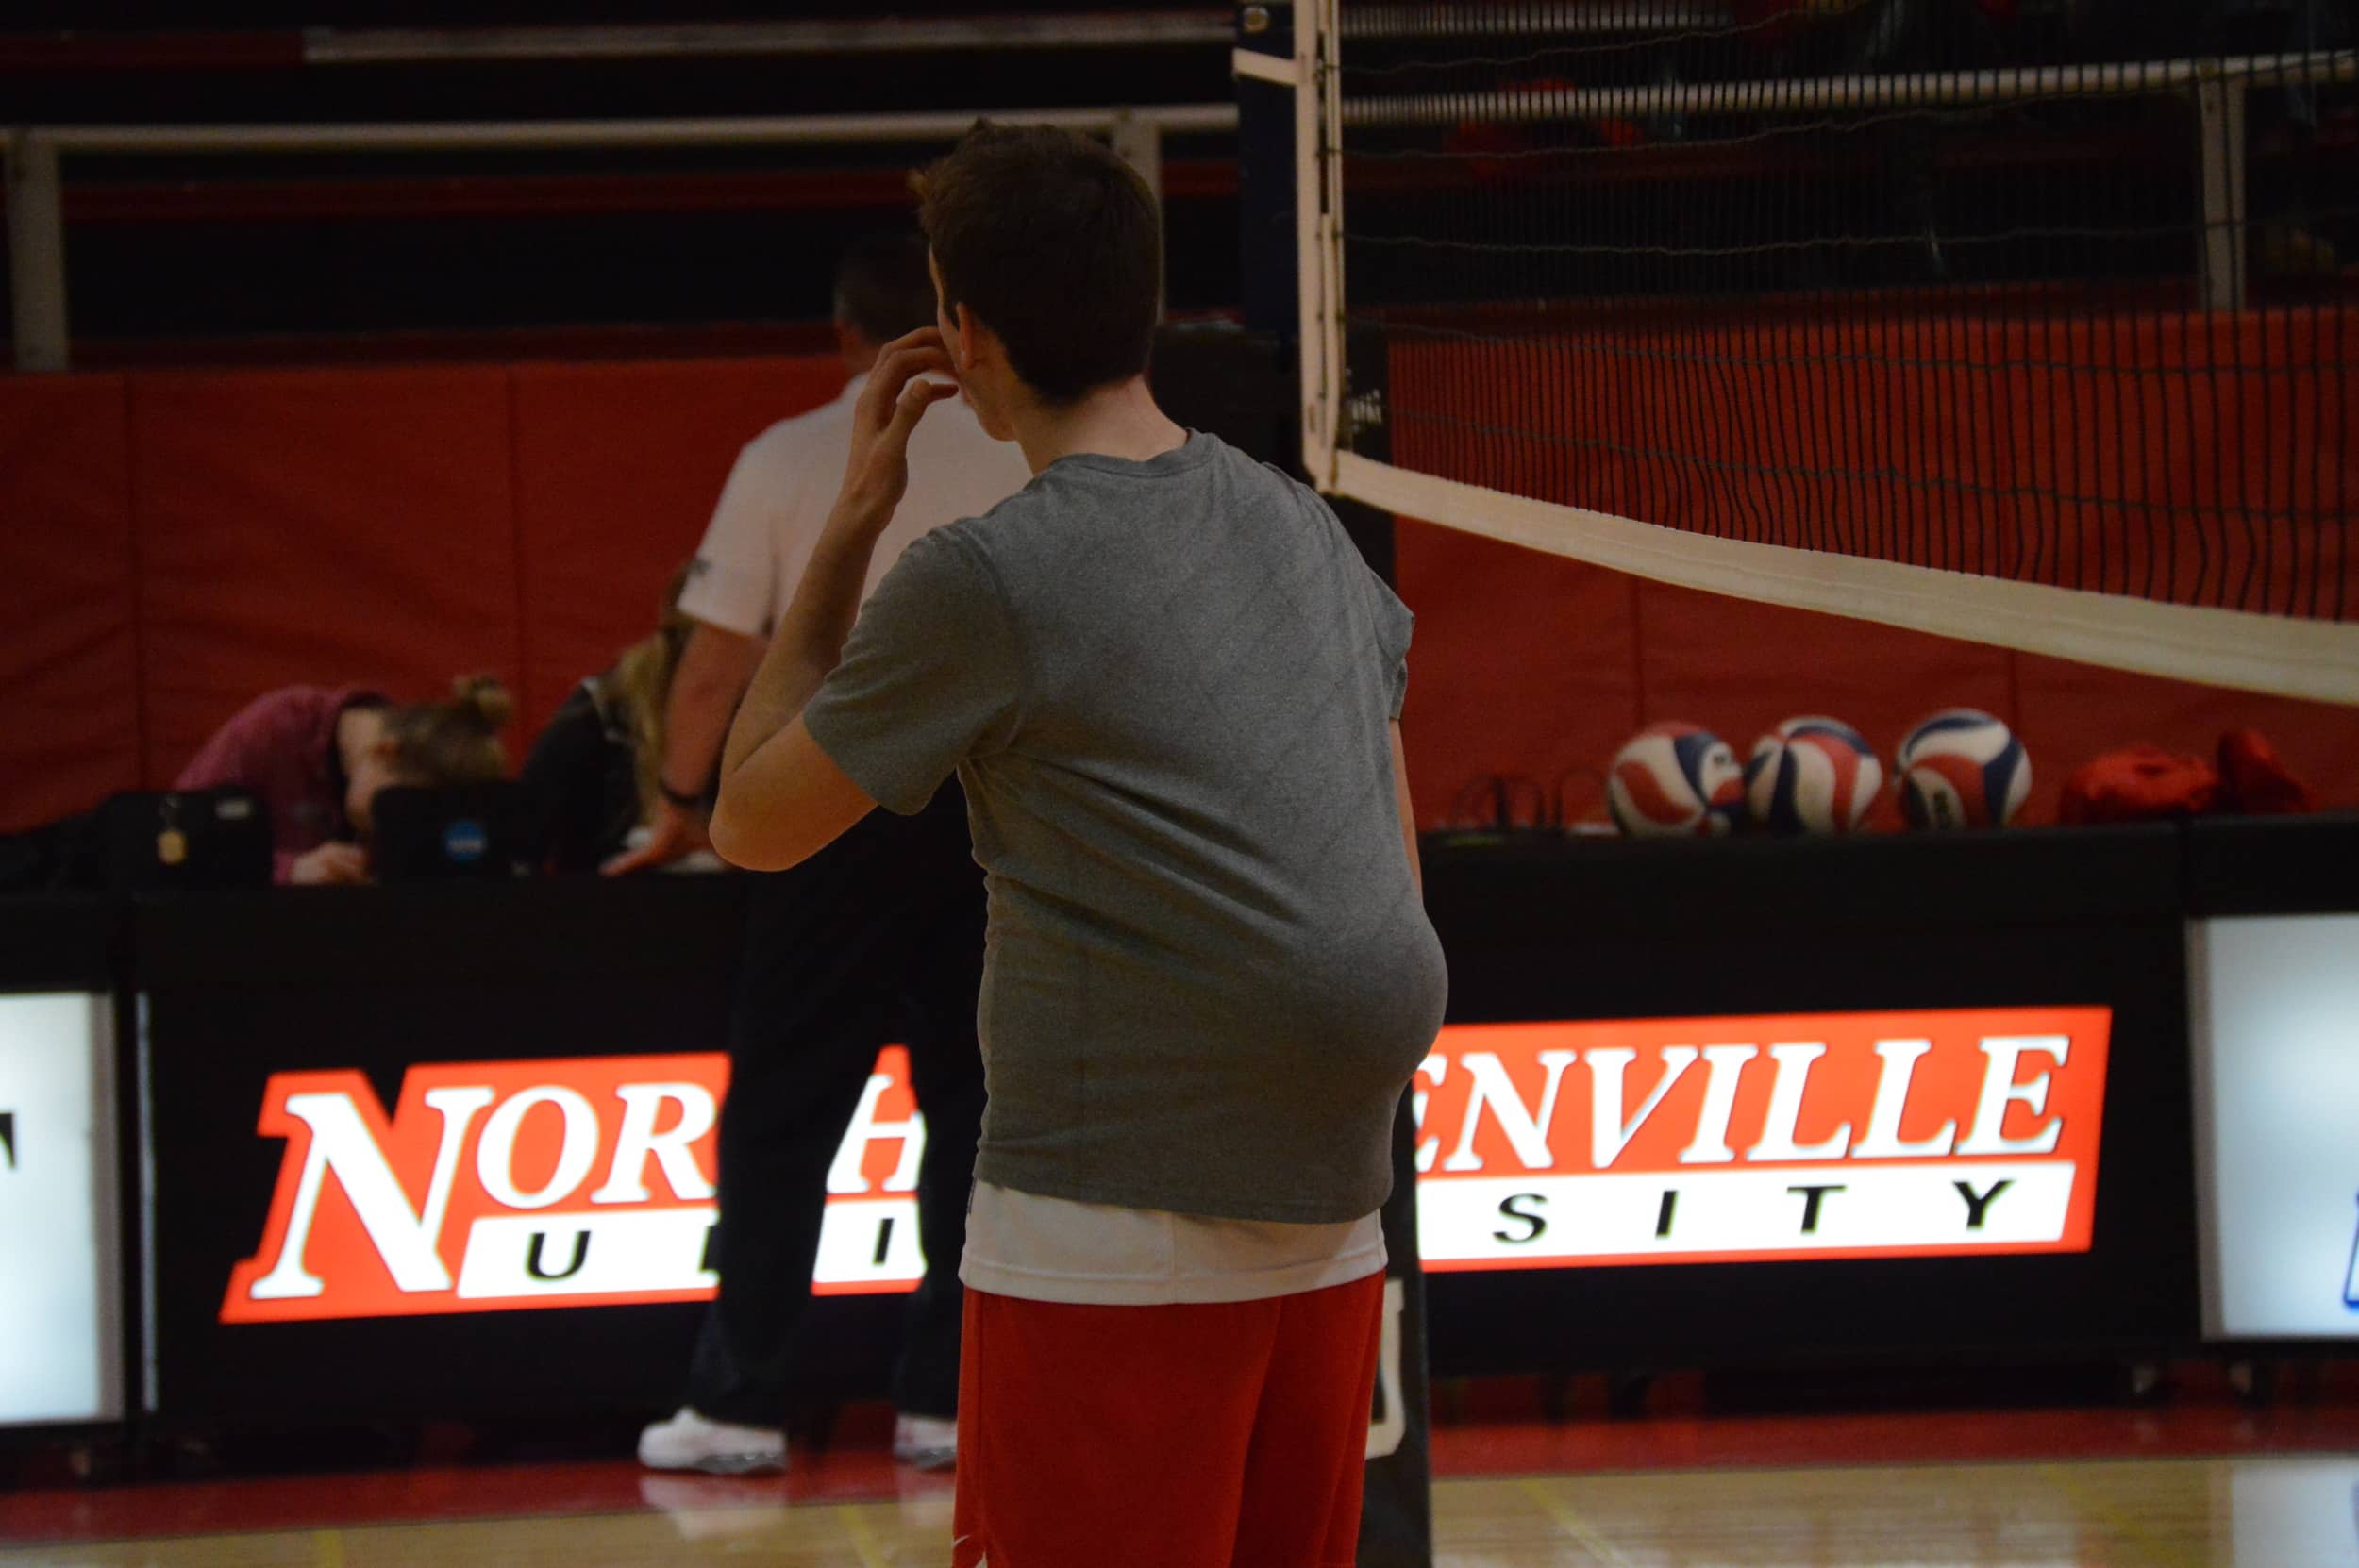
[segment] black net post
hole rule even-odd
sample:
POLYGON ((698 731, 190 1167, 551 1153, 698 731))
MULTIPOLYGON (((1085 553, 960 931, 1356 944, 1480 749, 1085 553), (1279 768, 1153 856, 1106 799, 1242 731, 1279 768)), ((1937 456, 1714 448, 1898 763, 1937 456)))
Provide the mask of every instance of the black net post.
MULTIPOLYGON (((1291 344, 1297 328, 1297 307, 1295 213, 1295 112, 1293 92, 1282 84, 1239 74, 1235 80, 1238 105, 1239 197, 1243 322, 1248 331, 1275 334, 1291 344)), ((1245 4, 1237 7, 1237 49, 1290 62, 1294 51, 1291 4, 1245 4)))
MULTIPOLYGON (((1361 1568, 1430 1568, 1433 1562, 1424 1285, 1417 1242, 1414 1117, 1405 1094, 1395 1127, 1395 1190, 1380 1217, 1388 1251, 1383 1348, 1371 1419, 1358 1562, 1361 1568)), ((1237 76, 1244 332, 1232 352, 1268 356, 1263 368, 1282 395, 1275 405, 1283 411, 1276 461, 1301 478, 1295 89, 1242 74, 1237 76)), ((1289 61, 1294 58, 1293 6, 1247 4, 1237 7, 1237 48, 1289 61)), ((1371 567, 1389 584, 1394 580, 1393 519, 1391 513, 1336 498, 1337 514, 1371 567)), ((1235 400, 1215 397, 1210 376, 1200 383, 1208 402, 1235 400)), ((1216 348, 1197 367, 1210 371, 1224 355, 1216 348)), ((1384 389, 1373 387, 1372 410, 1383 408, 1384 389)), ((1171 406, 1161 375, 1157 392, 1171 406)))

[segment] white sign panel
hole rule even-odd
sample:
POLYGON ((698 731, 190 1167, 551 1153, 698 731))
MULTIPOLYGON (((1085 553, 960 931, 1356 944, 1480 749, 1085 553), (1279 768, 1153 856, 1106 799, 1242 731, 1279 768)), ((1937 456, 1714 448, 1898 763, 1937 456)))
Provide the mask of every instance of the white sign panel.
POLYGON ((119 1419, 122 1412, 119 1223, 111 1045, 103 997, 71 994, 0 995, 0 1426, 119 1419))
POLYGON ((2359 914, 2220 919, 2195 925, 2190 941, 2191 1009, 2197 1076, 2207 1336, 2217 1339, 2359 1338, 2359 914))

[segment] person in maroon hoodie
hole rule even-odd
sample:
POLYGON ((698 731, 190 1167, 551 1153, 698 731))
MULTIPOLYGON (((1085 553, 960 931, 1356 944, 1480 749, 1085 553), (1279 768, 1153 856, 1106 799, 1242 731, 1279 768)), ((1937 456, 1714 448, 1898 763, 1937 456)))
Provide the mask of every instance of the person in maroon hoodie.
POLYGON ((393 785, 442 786, 495 781, 507 776, 499 734, 513 708, 506 688, 493 676, 460 676, 448 701, 396 705, 366 688, 288 687, 259 696, 222 726, 179 774, 174 788, 187 791, 237 784, 266 803, 273 826, 275 879, 284 884, 360 883, 370 879, 365 842, 372 829, 371 806, 378 791, 393 785))

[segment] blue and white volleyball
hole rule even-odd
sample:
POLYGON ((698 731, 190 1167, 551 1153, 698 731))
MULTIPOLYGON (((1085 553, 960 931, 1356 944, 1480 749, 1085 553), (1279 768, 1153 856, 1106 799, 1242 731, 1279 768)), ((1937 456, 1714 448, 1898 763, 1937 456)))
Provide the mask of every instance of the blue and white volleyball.
POLYGON ((1610 771, 1608 792, 1611 812, 1625 836, 1720 836, 1732 832, 1744 807, 1743 772, 1732 748, 1713 734, 1690 724, 1662 723, 1645 728, 1615 754, 1610 771))
POLYGON ((2023 745, 2001 720, 1977 709, 1954 709, 1931 715, 1908 733, 1895 759, 1903 811, 1914 827, 1947 829, 2004 826, 2018 813, 2030 794, 2033 769, 2023 745))
POLYGON ((1780 834, 1845 834, 1860 828, 1881 793, 1884 776, 1881 760, 1857 729, 1830 717, 1807 716, 1788 719, 1759 739, 1746 766, 1748 802, 1753 821, 1780 834))

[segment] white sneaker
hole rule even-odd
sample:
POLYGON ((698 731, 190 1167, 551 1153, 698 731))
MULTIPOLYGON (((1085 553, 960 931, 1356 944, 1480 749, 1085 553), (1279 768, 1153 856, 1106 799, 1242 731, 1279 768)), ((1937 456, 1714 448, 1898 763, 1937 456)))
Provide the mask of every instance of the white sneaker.
POLYGON ((893 1448, 894 1459, 923 1471, 945 1471, 956 1466, 958 1433, 956 1420, 903 1414, 896 1421, 893 1448))
POLYGON ((641 1434, 637 1455, 642 1464, 655 1470, 693 1470, 713 1475, 733 1476, 781 1472, 788 1466, 785 1438, 782 1429, 747 1426, 709 1420, 691 1408, 682 1407, 671 1419, 648 1426, 641 1434))

